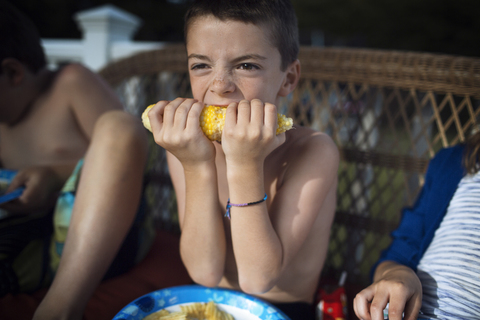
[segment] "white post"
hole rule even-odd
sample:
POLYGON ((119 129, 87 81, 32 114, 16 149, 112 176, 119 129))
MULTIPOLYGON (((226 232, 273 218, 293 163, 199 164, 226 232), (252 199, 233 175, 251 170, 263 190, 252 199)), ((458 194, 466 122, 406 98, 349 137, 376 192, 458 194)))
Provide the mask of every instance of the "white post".
POLYGON ((77 13, 74 17, 83 33, 83 42, 84 58, 83 63, 94 70, 98 70, 112 59, 112 44, 116 41, 130 41, 134 33, 141 23, 141 19, 113 5, 107 5, 77 13))

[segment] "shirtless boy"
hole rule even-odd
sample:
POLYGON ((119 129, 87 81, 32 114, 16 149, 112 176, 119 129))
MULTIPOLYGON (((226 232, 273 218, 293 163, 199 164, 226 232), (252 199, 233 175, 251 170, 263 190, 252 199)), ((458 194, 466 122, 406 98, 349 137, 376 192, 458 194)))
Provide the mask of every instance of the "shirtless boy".
POLYGON ((337 172, 339 157, 337 148, 327 135, 304 127, 298 127, 283 134, 275 136, 277 107, 280 98, 292 93, 300 77, 300 63, 297 58, 298 42, 296 19, 291 3, 287 0, 237 1, 219 1, 195 1, 187 13, 185 30, 189 73, 194 99, 178 98, 172 101, 161 101, 148 113, 156 142, 168 151, 168 163, 177 198, 182 233, 180 247, 182 259, 193 281, 211 287, 217 286, 236 289, 262 298, 279 306, 293 319, 313 318, 312 304, 320 273, 325 259, 336 200, 337 172), (208 140, 199 127, 199 116, 203 106, 211 104, 227 107, 226 120, 221 143, 208 140), (231 208, 231 219, 224 217, 227 200, 234 204, 253 202, 263 199, 266 194, 267 200, 254 205, 231 208))
MULTIPOLYGON (((50 284, 56 271, 52 285, 36 312, 34 319, 81 319, 84 308, 94 290, 106 273, 134 221, 140 199, 147 146, 145 132, 138 120, 124 112, 113 91, 95 74, 78 64, 68 65, 56 73, 47 69, 43 50, 37 33, 30 21, 8 3, 0 1, 0 167, 19 171, 10 186, 10 190, 20 186, 26 187, 21 197, 2 206, 11 216, 0 221, 0 239, 16 243, 9 249, 2 246, 0 254, 1 264, 12 277, 5 282, 3 276, 0 297, 7 293, 29 292, 50 284), (79 184, 72 183, 72 190, 61 189, 76 167, 81 169, 81 179, 78 171, 79 184), (52 216, 59 193, 63 203, 57 205, 52 216), (23 231, 22 225, 32 227, 23 231)), ((134 263, 124 262, 127 267, 134 263)))

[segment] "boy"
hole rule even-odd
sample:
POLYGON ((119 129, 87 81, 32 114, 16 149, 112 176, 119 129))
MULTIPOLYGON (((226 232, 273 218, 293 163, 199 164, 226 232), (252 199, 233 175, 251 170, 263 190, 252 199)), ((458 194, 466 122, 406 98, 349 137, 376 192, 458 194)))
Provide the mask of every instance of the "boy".
POLYGON ((34 315, 34 319, 81 319, 84 308, 94 290, 105 274, 112 276, 123 272, 144 256, 153 235, 146 235, 141 248, 137 246, 142 239, 142 224, 148 222, 144 215, 136 215, 141 196, 143 172, 145 164, 147 146, 145 132, 138 120, 124 112, 113 91, 96 75, 80 65, 74 64, 66 66, 56 73, 48 70, 38 34, 30 21, 8 3, 0 1, 0 167, 19 171, 8 188, 26 187, 23 193, 18 199, 0 206, 9 212, 9 217, 0 221, 2 244, 11 243, 0 248, 0 263, 2 270, 0 297, 7 293, 30 292, 49 284, 56 271, 51 287, 34 315), (107 272, 118 251, 120 255, 107 272), (128 233, 127 241, 122 244, 128 233))
POLYGON ((300 77, 300 64, 297 59, 298 37, 295 13, 289 0, 219 1, 204 0, 194 2, 186 15, 185 34, 189 73, 194 100, 178 98, 173 101, 161 101, 148 113, 156 142, 168 151, 167 157, 171 176, 177 196, 180 224, 182 230, 180 248, 183 261, 192 279, 199 284, 237 289, 260 297, 277 305, 293 319, 313 318, 313 299, 326 254, 336 201, 337 172, 339 157, 337 148, 327 135, 300 127, 275 136, 277 106, 280 99, 293 91, 300 77), (221 143, 209 141, 199 128, 199 116, 203 106, 211 104, 227 107, 226 121, 221 143), (231 219, 224 218, 227 201, 232 205, 230 210, 231 219), (240 207, 234 205, 244 203, 252 204, 240 207))

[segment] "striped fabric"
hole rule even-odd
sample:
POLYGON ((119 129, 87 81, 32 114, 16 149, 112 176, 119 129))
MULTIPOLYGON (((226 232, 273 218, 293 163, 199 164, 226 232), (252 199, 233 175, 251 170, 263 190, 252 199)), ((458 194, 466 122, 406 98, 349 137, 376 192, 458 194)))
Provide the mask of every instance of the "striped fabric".
POLYGON ((480 319, 480 173, 469 175, 462 179, 449 205, 447 212, 430 245, 419 263, 417 273, 422 283, 423 289, 423 296, 422 311, 425 317, 436 319, 480 319))

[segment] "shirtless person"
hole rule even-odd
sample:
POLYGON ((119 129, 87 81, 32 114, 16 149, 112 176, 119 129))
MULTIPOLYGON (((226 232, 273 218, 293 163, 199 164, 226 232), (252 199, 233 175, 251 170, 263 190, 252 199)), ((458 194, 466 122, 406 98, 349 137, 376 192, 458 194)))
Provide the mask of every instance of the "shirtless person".
POLYGON ((18 199, 0 206, 9 212, 9 217, 0 221, 0 237, 2 244, 11 243, 11 247, 1 246, 0 255, 2 271, 0 296, 22 292, 31 292, 54 281, 33 319, 81 319, 85 305, 98 284, 105 275, 112 276, 124 271, 142 258, 149 244, 137 252, 130 252, 130 260, 119 261, 108 270, 132 225, 141 230, 141 222, 136 214, 141 196, 147 146, 145 132, 138 120, 121 110, 122 106, 111 89, 95 74, 78 64, 69 65, 56 72, 48 70, 38 34, 30 21, 8 3, 0 1, 0 161, 2 168, 18 170, 18 174, 11 183, 10 190, 24 185, 25 190, 18 199))
POLYGON ((336 201, 337 171, 339 159, 338 150, 329 136, 301 126, 276 136, 276 118, 278 101, 292 92, 296 86, 300 75, 300 63, 297 59, 298 37, 295 13, 289 0, 237 1, 220 1, 205 0, 194 2, 186 15, 186 44, 189 74, 194 99, 177 98, 173 101, 160 101, 148 114, 156 142, 168 151, 168 163, 177 198, 181 229, 181 257, 194 282, 211 287, 217 286, 236 289, 262 298, 277 305, 293 319, 313 319, 313 299, 326 254, 336 201), (199 128, 199 115, 205 103, 227 107, 226 121, 221 143, 209 141, 199 128), (257 202, 257 204, 230 208, 231 220, 224 217, 227 200, 234 204, 257 202))

